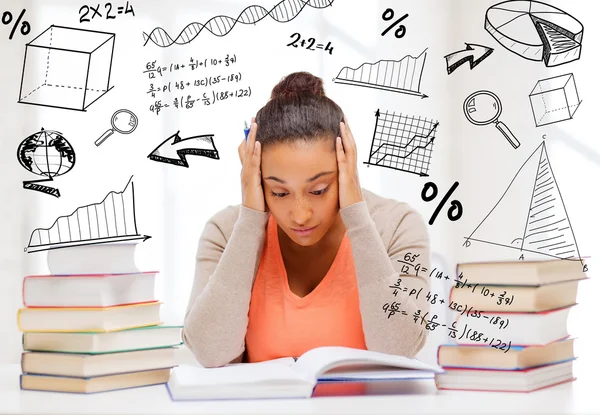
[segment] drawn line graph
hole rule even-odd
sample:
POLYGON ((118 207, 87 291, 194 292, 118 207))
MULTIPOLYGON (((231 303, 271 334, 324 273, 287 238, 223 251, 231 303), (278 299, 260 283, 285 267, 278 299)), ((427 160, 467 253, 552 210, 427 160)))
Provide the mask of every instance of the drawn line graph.
POLYGON ((417 117, 385 112, 381 113, 378 108, 375 114, 376 120, 373 138, 368 162, 364 162, 364 164, 390 168, 423 176, 428 176, 428 172, 435 135, 439 122, 417 117))
POLYGON ((294 19, 307 6, 317 9, 321 9, 330 6, 334 0, 282 0, 270 10, 258 5, 253 5, 246 8, 241 12, 237 18, 221 15, 212 18, 204 24, 196 22, 188 24, 175 39, 171 38, 169 34, 161 27, 157 27, 149 34, 143 33, 145 47, 149 40, 161 47, 168 47, 174 44, 182 45, 193 41, 200 33, 205 28, 214 35, 221 37, 227 35, 238 22, 244 24, 255 24, 268 16, 281 23, 286 23, 294 19))
POLYGON ((429 97, 420 91, 421 81, 427 54, 427 48, 420 55, 416 57, 408 55, 399 60, 380 60, 374 63, 364 63, 356 68, 352 68, 347 66, 342 68, 338 74, 333 80, 336 83, 352 85, 418 96, 422 99, 429 97))
POLYGON ((132 176, 123 190, 119 192, 110 191, 101 202, 91 204, 79 207, 69 215, 59 216, 49 228, 37 228, 31 234, 26 252, 30 253, 45 250, 63 248, 75 246, 141 240, 146 241, 151 236, 139 234, 137 230, 135 207, 134 190, 132 176))

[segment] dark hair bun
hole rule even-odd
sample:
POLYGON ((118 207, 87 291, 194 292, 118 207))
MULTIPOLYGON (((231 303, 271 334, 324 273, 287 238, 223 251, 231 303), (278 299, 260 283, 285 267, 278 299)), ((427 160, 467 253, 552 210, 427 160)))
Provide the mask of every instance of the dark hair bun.
POLYGON ((281 97, 287 96, 308 95, 325 96, 325 92, 322 79, 307 72, 295 72, 284 77, 273 89, 271 95, 271 99, 281 97))

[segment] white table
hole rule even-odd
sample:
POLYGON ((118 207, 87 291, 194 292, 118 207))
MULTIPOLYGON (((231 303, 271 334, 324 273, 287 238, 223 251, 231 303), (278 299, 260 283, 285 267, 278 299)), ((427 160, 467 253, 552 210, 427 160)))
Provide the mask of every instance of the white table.
MULTIPOLYGON (((244 413, 269 414, 339 414, 449 414, 529 413, 544 414, 564 413, 571 414, 600 414, 600 403, 597 397, 598 392, 593 379, 580 380, 531 393, 500 393, 453 391, 438 391, 431 380, 415 382, 374 383, 368 384, 368 395, 358 396, 313 397, 309 399, 206 401, 176 402, 171 401, 165 386, 161 385, 88 395, 30 391, 20 391, 18 378, 20 371, 19 365, 0 366, 0 414, 202 414, 240 414, 244 413)), ((321 393, 335 393, 330 390, 321 389, 321 393)))

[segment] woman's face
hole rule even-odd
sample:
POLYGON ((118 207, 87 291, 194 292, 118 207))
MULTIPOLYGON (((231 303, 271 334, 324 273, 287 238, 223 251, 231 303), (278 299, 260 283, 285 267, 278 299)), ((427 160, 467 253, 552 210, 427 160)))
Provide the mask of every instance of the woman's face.
POLYGON ((336 219, 339 209, 338 184, 338 171, 336 155, 331 140, 320 139, 310 143, 299 141, 293 143, 273 145, 263 150, 261 162, 261 172, 266 202, 271 213, 279 226, 293 241, 302 246, 309 246, 318 242, 327 232, 336 219), (299 231, 308 228, 315 228, 310 231, 303 232, 299 231))

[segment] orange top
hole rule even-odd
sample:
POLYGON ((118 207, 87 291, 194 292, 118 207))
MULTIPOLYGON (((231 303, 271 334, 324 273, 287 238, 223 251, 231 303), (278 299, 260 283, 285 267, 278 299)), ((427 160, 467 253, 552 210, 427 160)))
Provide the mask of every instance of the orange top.
POLYGON ((248 362, 258 362, 282 357, 299 356, 311 349, 322 346, 343 346, 361 349, 367 349, 365 342, 359 305, 358 288, 351 246, 348 236, 344 235, 336 256, 330 268, 324 278, 314 290, 304 297, 299 297, 290 290, 287 275, 278 240, 277 225, 272 215, 269 215, 263 250, 257 274, 252 291, 248 316, 249 320, 245 339, 248 362))

